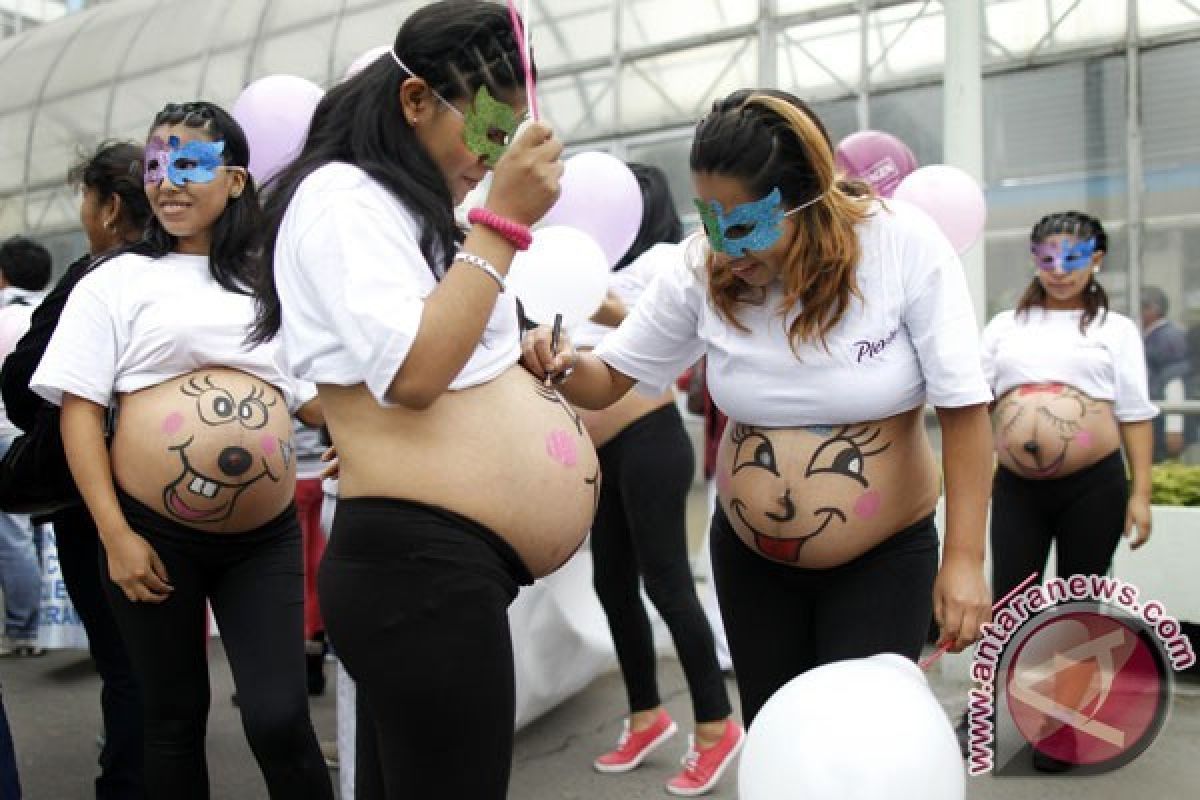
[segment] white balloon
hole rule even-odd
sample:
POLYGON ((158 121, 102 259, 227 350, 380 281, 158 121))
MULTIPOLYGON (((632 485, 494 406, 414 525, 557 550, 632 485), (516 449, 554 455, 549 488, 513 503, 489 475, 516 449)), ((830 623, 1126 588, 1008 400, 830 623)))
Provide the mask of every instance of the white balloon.
POLYGON ((883 654, 864 659, 837 662, 805 672, 779 689, 761 709, 748 733, 739 768, 739 797, 743 800, 962 800, 965 796, 965 768, 951 724, 916 664, 896 654, 883 654))
POLYGON ((603 251, 597 243, 584 233, 566 226, 551 226, 535 231, 532 246, 514 258, 507 280, 507 287, 521 300, 526 316, 539 323, 552 324, 556 314, 562 313, 565 326, 577 325, 587 319, 600 307, 606 295, 609 277, 607 261, 603 251))

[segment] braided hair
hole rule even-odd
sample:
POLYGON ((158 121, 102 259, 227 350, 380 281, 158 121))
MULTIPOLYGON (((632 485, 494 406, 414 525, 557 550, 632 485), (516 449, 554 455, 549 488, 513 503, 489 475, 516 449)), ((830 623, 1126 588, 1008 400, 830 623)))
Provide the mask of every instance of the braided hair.
POLYGON ((386 55, 327 92, 316 108, 305 144, 296 159, 269 183, 265 213, 267 224, 263 255, 265 267, 259 274, 255 289, 257 313, 250 340, 264 342, 279 331, 283 317, 273 275, 274 251, 286 210, 303 179, 330 162, 345 162, 359 167, 400 201, 417 220, 420 250, 436 276, 449 265, 463 234, 454 220, 452 193, 438 167, 407 123, 399 100, 403 83, 411 77, 419 77, 448 102, 471 100, 482 85, 498 98, 524 90, 524 76, 519 48, 507 9, 495 3, 475 0, 441 0, 416 10, 401 26, 392 49, 411 73, 386 55))
MULTIPOLYGON (((1057 212, 1045 216, 1034 225, 1030 235, 1030 245, 1037 245, 1050 236, 1058 234, 1069 235, 1081 241, 1095 239, 1095 252, 1107 253, 1108 239, 1105 229, 1098 219, 1085 213, 1073 211, 1057 212)), ((1105 290, 1096 278, 1095 273, 1090 272, 1089 281, 1082 294, 1083 313, 1080 322, 1080 333, 1085 333, 1090 324, 1102 313, 1106 313, 1109 307, 1109 299, 1105 290)), ((1031 307, 1044 307, 1047 294, 1036 273, 1019 300, 1015 312, 1017 316, 1026 315, 1031 307)))
MULTIPOLYGON (((239 294, 249 295, 260 267, 257 246, 262 219, 262 210, 253 179, 248 172, 249 144, 244 132, 238 122, 220 106, 206 101, 193 101, 180 104, 168 103, 155 116, 150 131, 162 126, 180 125, 200 130, 213 141, 225 142, 222 158, 225 165, 246 168, 246 181, 242 192, 237 196, 230 196, 224 209, 212 226, 209 259, 210 275, 224 290, 239 294)), ((98 259, 94 267, 128 252, 159 259, 174 250, 178 240, 152 215, 146 223, 143 239, 129 246, 115 250, 98 259)), ((140 160, 130 165, 130 169, 140 177, 143 165, 140 160)))

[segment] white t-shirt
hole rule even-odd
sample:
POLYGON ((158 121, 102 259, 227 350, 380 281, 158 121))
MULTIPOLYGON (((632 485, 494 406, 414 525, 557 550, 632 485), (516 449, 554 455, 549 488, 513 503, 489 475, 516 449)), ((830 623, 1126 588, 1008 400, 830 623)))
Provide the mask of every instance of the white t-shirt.
POLYGON ((709 300, 697 238, 684 243, 684 257, 659 272, 634 311, 595 351, 613 368, 659 391, 702 355, 707 355, 708 387, 717 407, 738 422, 771 427, 851 423, 885 418, 929 402, 936 406, 956 407, 988 402, 992 398, 980 368, 976 323, 961 264, 948 241, 926 215, 903 203, 888 201, 888 211, 880 207, 857 228, 862 253, 856 276, 863 300, 853 299, 843 319, 827 336, 828 352, 819 344, 803 344, 793 351, 786 332, 799 310, 780 316, 781 288, 774 283, 762 305, 739 305, 738 318, 748 330, 743 332, 724 321, 709 300))
MULTIPOLYGON (((402 203, 358 167, 343 163, 330 163, 311 173, 299 186, 284 217, 275 249, 275 279, 283 310, 282 338, 293 369, 299 377, 318 383, 345 385, 364 383, 381 405, 391 405, 385 394, 405 360, 418 333, 426 297, 435 290, 438 281, 421 251, 419 224, 402 203)), ((482 338, 462 371, 451 382, 448 389, 457 390, 489 382, 516 363, 520 356, 520 333, 514 294, 505 291, 498 298, 482 338)))
MULTIPOLYGON (((627 313, 633 310, 644 291, 658 271, 669 268, 683 257, 682 244, 662 243, 653 246, 632 262, 619 271, 610 273, 608 289, 619 298, 626 308, 627 313)), ((594 349, 605 336, 612 332, 615 328, 586 321, 570 332, 573 345, 577 348, 587 348, 594 349)))
POLYGON ((210 275, 208 256, 169 254, 158 259, 132 254, 121 255, 103 264, 84 277, 72 291, 44 355, 32 379, 30 388, 52 403, 61 404, 63 391, 108 407, 114 395, 154 386, 206 366, 225 366, 249 373, 278 388, 293 411, 316 395, 314 385, 292 379, 279 342, 249 347, 244 343, 254 316, 253 298, 224 290, 210 275))
POLYGON ((1068 384, 1095 399, 1113 402, 1115 417, 1122 423, 1152 419, 1159 411, 1149 398, 1144 350, 1141 335, 1130 319, 1116 312, 1101 312, 1083 335, 1079 328, 1082 310, 1047 310, 1036 307, 1019 317, 1011 310, 996 315, 984 329, 981 347, 985 374, 997 398, 1018 385, 1055 382, 1068 384))

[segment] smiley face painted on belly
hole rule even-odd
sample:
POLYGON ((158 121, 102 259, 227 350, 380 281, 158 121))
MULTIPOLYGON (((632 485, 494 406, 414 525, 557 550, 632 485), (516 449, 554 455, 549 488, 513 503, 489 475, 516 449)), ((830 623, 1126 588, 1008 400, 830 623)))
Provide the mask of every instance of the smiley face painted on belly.
POLYGON ((280 484, 292 469, 294 452, 288 425, 286 438, 279 436, 280 421, 287 421, 290 416, 277 391, 266 384, 250 379, 232 383, 217 375, 201 371, 195 373, 179 386, 180 395, 194 400, 194 407, 185 411, 174 408, 163 416, 160 429, 166 440, 166 449, 178 458, 178 473, 162 489, 162 505, 170 515, 188 524, 218 523, 236 513, 239 497, 261 482, 280 484))
POLYGON ((1038 479, 1059 477, 1070 464, 1087 456, 1097 438, 1094 428, 1107 420, 1106 406, 1070 386, 1058 383, 1024 385, 1012 390, 999 401, 993 413, 997 450, 1004 462, 1026 477, 1038 479))
POLYGON ((785 448, 781 431, 738 424, 730 432, 726 445, 732 452, 727 454, 718 473, 718 490, 736 525, 749 533, 755 549, 772 560, 797 565, 804 547, 815 539, 831 537, 851 523, 874 519, 882 510, 887 500, 878 489, 872 488, 869 467, 872 459, 890 448, 879 427, 872 425, 814 426, 803 429, 803 441, 795 440, 796 429, 789 429, 789 442, 785 448))

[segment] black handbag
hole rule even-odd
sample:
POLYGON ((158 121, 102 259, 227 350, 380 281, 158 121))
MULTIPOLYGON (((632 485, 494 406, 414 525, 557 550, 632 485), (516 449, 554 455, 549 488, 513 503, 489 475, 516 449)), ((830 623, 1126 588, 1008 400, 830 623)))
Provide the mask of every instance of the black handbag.
POLYGON ((37 411, 34 423, 30 430, 14 439, 11 446, 0 462, 0 511, 39 516, 82 503, 82 499, 72 477, 66 459, 59 425, 60 411, 57 406, 43 402, 37 411))

